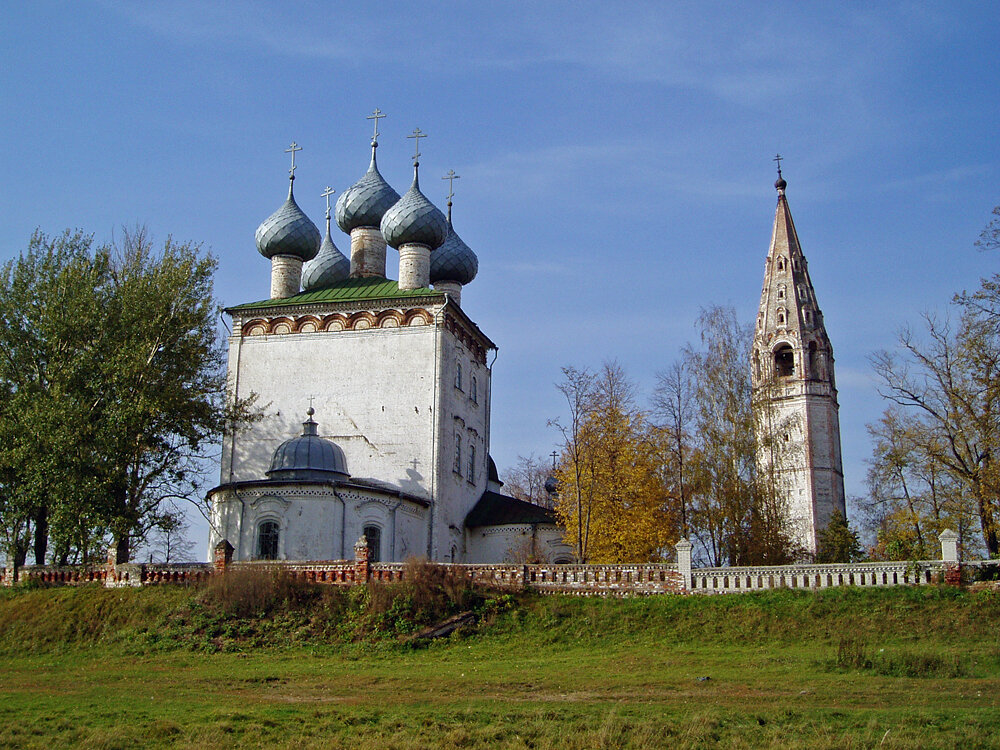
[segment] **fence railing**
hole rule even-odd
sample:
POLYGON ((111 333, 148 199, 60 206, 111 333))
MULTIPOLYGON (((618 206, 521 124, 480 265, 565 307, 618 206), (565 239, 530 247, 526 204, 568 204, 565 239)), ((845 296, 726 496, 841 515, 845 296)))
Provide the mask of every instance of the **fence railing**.
MULTIPOLYGON (((630 595, 676 593, 735 593, 777 588, 819 589, 842 586, 874 587, 929 584, 934 582, 961 583, 961 569, 957 557, 956 534, 947 530, 941 534, 942 559, 937 561, 852 563, 693 568, 691 562, 692 543, 683 539, 676 544, 677 564, 620 564, 614 565, 570 564, 462 564, 436 563, 480 585, 512 590, 531 589, 541 592, 586 595, 630 595)), ((363 537, 355 546, 355 560, 315 561, 232 561, 233 547, 225 540, 216 546, 214 563, 169 564, 114 564, 113 557, 105 566, 27 566, 18 569, 18 580, 51 584, 74 585, 98 583, 108 587, 198 583, 226 570, 276 566, 298 580, 349 587, 370 582, 398 582, 406 579, 405 563, 372 563, 363 537)), ((0 567, 0 584, 9 585, 15 583, 12 569, 0 567)))

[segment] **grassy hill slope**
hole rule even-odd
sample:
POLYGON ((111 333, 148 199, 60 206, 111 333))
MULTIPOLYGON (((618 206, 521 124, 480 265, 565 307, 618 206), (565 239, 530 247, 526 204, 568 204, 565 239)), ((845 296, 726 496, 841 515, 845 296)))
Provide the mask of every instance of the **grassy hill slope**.
POLYGON ((657 597, 626 599, 473 595, 431 584, 424 592, 403 587, 344 591, 290 587, 236 596, 182 588, 17 590, 0 592, 0 746, 183 747, 346 747, 361 748, 474 747, 590 748, 595 747, 997 747, 1000 728, 1000 594, 932 587, 877 590, 781 591, 718 597, 657 597), (478 611, 478 625, 423 648, 400 640, 442 611, 462 607, 478 611))

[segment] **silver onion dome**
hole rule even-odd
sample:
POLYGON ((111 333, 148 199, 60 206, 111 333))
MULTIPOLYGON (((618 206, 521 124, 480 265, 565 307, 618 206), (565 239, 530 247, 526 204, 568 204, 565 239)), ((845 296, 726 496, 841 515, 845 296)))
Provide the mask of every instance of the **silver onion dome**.
POLYGON ((315 225, 296 204, 290 183, 288 197, 284 204, 258 227, 255 234, 256 243, 259 251, 265 258, 271 258, 276 255, 292 255, 306 261, 310 260, 318 254, 320 243, 320 233, 315 225))
POLYGON ((405 244, 421 244, 429 247, 433 250, 441 246, 447 236, 448 224, 444 214, 429 201, 421 192, 419 187, 418 170, 419 165, 415 163, 413 183, 407 193, 384 214, 381 223, 381 231, 388 245, 397 248, 405 244))
POLYGON ((332 441, 319 437, 317 424, 312 418, 314 411, 310 406, 307 412, 308 418, 303 424, 303 432, 301 436, 285 441, 275 450, 267 476, 273 480, 327 480, 346 479, 349 475, 343 450, 332 441))
POLYGON ((351 230, 360 227, 379 227, 384 213, 399 200, 400 196, 384 179, 378 171, 376 160, 376 152, 377 144, 373 142, 371 163, 367 172, 360 180, 341 194, 336 202, 335 209, 335 220, 342 231, 349 234, 351 230))
POLYGON ((328 220, 325 236, 316 257, 303 266, 302 285, 305 291, 329 286, 349 278, 350 272, 350 260, 335 246, 330 233, 330 226, 328 220))
POLYGON ((475 253, 457 234, 449 221, 448 228, 448 234, 443 244, 431 253, 430 268, 430 280, 432 284, 443 281, 453 281, 463 285, 470 283, 478 273, 478 259, 475 253))

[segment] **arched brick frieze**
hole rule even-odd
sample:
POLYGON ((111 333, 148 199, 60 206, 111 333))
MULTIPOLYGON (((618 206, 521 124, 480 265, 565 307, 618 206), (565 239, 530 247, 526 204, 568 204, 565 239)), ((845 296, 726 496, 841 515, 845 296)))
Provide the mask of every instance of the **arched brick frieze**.
POLYGON ((273 318, 269 323, 269 333, 278 334, 284 334, 291 333, 293 329, 293 322, 290 318, 284 317, 273 318))
POLYGON ((376 318, 376 325, 380 328, 391 328, 400 327, 403 322, 403 315, 398 311, 392 310, 380 312, 376 318))
POLYGON ((346 317, 339 313, 336 313, 324 316, 321 327, 323 331, 343 331, 347 326, 346 317))
POLYGON ((363 311, 352 314, 348 319, 347 324, 347 328, 351 330, 365 330, 371 328, 376 327, 377 323, 375 316, 371 313, 367 311, 363 311))
POLYGON ((266 334, 268 330, 268 323, 266 320, 257 318, 249 321, 242 326, 243 335, 248 336, 256 336, 266 334))
POLYGON ((320 319, 313 315, 306 315, 298 318, 297 317, 294 323, 293 332, 299 333, 300 332, 305 333, 314 332, 320 329, 321 323, 320 319))
POLYGON ((432 322, 432 317, 426 310, 419 308, 414 308, 406 311, 403 317, 404 325, 411 326, 430 325, 432 322))

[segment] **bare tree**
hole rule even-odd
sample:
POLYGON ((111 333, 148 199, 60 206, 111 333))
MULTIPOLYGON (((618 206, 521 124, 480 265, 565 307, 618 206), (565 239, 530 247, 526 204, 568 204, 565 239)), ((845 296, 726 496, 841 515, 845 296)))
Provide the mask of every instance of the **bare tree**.
POLYGON ((676 499, 680 514, 681 535, 686 538, 689 533, 687 498, 689 480, 685 473, 686 463, 693 448, 691 432, 695 413, 694 388, 687 361, 682 359, 675 362, 666 370, 657 373, 657 384, 652 397, 652 414, 659 422, 658 426, 670 457, 664 471, 672 475, 672 481, 666 483, 673 488, 672 494, 676 499))
POLYGON ((563 380, 555 386, 565 398, 569 413, 564 421, 559 419, 549 420, 548 424, 557 428, 561 435, 564 461, 569 463, 574 478, 573 491, 575 496, 577 556, 579 562, 586 562, 587 538, 590 521, 590 497, 585 507, 582 483, 584 452, 581 443, 581 429, 592 399, 592 374, 585 368, 581 370, 570 366, 562 368, 563 380))

